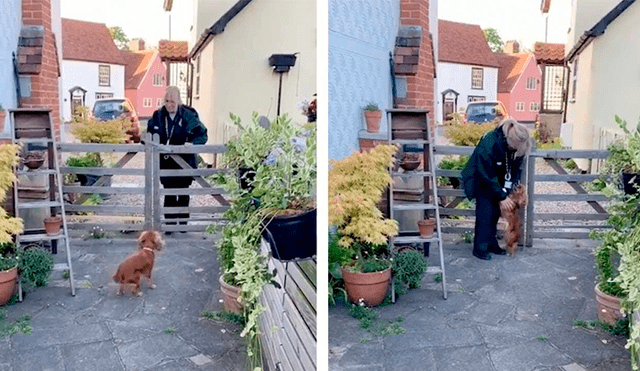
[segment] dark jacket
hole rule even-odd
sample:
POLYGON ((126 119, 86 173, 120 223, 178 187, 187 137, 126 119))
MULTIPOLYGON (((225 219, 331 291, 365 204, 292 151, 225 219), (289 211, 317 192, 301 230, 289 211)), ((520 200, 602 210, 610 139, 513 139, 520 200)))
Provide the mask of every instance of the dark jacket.
POLYGON ((504 189, 507 164, 509 160, 511 177, 511 181, 514 186, 519 183, 521 175, 521 168, 523 163, 524 157, 514 158, 514 151, 510 150, 507 151, 508 147, 502 128, 498 127, 484 135, 467 162, 461 173, 462 181, 466 196, 470 199, 476 198, 479 194, 488 198, 502 200, 506 198, 511 189, 504 189))
MULTIPOLYGON (((206 144, 208 137, 206 128, 199 119, 195 110, 185 106, 180 106, 173 121, 170 119, 168 112, 164 106, 154 112, 152 118, 148 121, 147 132, 154 134, 159 134, 161 144, 182 145, 188 142, 194 144, 206 144)), ((166 159, 161 155, 160 162, 160 168, 165 169, 178 169, 182 168, 172 159, 166 159)), ((197 166, 195 154, 183 154, 182 157, 194 168, 197 166)))

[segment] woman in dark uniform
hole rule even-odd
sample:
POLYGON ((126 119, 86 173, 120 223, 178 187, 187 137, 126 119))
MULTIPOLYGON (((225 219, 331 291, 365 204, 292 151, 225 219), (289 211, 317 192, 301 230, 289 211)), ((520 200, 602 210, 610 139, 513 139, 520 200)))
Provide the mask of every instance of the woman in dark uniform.
POLYGON ((476 199, 476 216, 473 255, 486 261, 491 259, 490 253, 503 255, 507 252, 500 248, 496 237, 498 220, 502 210, 512 210, 515 206, 514 202, 506 197, 519 182, 524 158, 531 148, 531 142, 529 130, 523 125, 512 119, 506 119, 496 128, 483 136, 461 173, 462 180, 466 196, 470 199, 476 199))
MULTIPOLYGON (((205 144, 207 140, 207 129, 200 121, 195 110, 182 104, 179 89, 175 86, 168 86, 165 93, 163 107, 155 111, 148 123, 147 132, 154 134, 159 134, 161 144, 177 145, 194 144, 205 144)), ((188 188, 193 181, 193 177, 161 177, 160 180, 165 188, 188 188)), ((190 195, 166 195, 164 201, 164 207, 189 207, 190 195)), ((160 169, 181 169, 183 168, 172 159, 160 153, 160 169)), ((193 168, 197 167, 196 154, 181 154, 180 156, 193 168)), ((165 214, 165 219, 189 219, 189 213, 175 213, 173 214, 165 214)), ((179 223, 187 225, 186 220, 179 223)), ((175 222, 166 224, 177 224, 175 222)))

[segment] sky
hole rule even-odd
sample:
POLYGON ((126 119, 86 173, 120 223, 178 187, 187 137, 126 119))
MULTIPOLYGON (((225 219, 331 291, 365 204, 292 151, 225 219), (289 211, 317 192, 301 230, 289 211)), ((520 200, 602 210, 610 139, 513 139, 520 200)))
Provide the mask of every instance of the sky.
MULTIPOLYGON (((517 40, 524 46, 532 50, 536 41, 545 42, 545 17, 540 10, 541 0, 438 0, 438 19, 479 25, 482 29, 495 28, 503 41, 517 40)), ((566 43, 568 30, 570 26, 571 6, 571 0, 552 0, 549 15, 547 37, 547 43, 566 43)))
MULTIPOLYGON (((169 12, 165 12, 163 8, 164 0, 110 0, 106 1, 84 0, 61 0, 61 18, 66 18, 100 23, 104 23, 108 27, 120 26, 123 30, 128 39, 143 38, 147 47, 157 47, 159 39, 169 39, 169 12)), ((193 22, 192 5, 192 0, 174 0, 171 15, 171 40, 190 41, 190 28, 193 22)))

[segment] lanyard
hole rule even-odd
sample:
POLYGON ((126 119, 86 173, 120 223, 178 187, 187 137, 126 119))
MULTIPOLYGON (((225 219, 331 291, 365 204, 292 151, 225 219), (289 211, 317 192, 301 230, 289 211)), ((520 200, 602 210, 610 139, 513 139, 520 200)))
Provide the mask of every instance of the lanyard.
POLYGON ((166 144, 170 144, 170 141, 174 132, 175 128, 178 124, 178 117, 176 112, 176 121, 171 120, 170 115, 168 114, 166 115, 165 126, 167 136, 167 140, 166 144), (171 132, 169 132, 169 121, 173 122, 173 124, 171 128, 171 132))
POLYGON ((505 156, 506 172, 505 177, 505 181, 510 181, 511 179, 511 156, 509 156, 509 151, 506 151, 505 156))

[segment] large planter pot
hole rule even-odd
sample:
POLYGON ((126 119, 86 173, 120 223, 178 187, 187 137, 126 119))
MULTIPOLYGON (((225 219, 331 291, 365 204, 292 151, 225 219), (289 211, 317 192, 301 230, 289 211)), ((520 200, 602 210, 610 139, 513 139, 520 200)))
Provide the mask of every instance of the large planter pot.
POLYGON ((629 173, 623 172, 620 174, 621 178, 621 182, 625 194, 629 195, 638 193, 638 188, 637 190, 635 186, 640 187, 640 173, 629 173))
POLYGON ((380 111, 371 111, 365 110, 364 113, 367 128, 367 132, 372 133, 378 133, 380 129, 380 124, 382 116, 382 112, 380 111))
POLYGON ((342 276, 349 299, 352 303, 357 304, 362 300, 366 306, 371 307, 381 304, 386 296, 391 278, 391 267, 381 272, 366 273, 352 272, 342 267, 342 276))
POLYGON ((3 305, 9 301, 13 295, 15 290, 16 280, 18 273, 17 266, 8 270, 0 271, 0 305, 3 305))
POLYGON ((620 298, 603 293, 596 284, 595 290, 598 312, 598 319, 606 322, 614 326, 618 319, 622 318, 624 316, 621 312, 621 300, 620 298))
POLYGON ((316 224, 317 216, 316 209, 293 216, 281 216, 275 217, 269 221, 264 230, 263 236, 270 245, 273 257, 279 260, 286 261, 307 259, 313 257, 316 253, 316 224))
POLYGON ((219 281, 222 293, 223 304, 226 311, 232 313, 236 314, 240 314, 243 312, 243 308, 242 304, 238 300, 241 287, 231 285, 225 282, 222 274, 219 278, 219 281))

